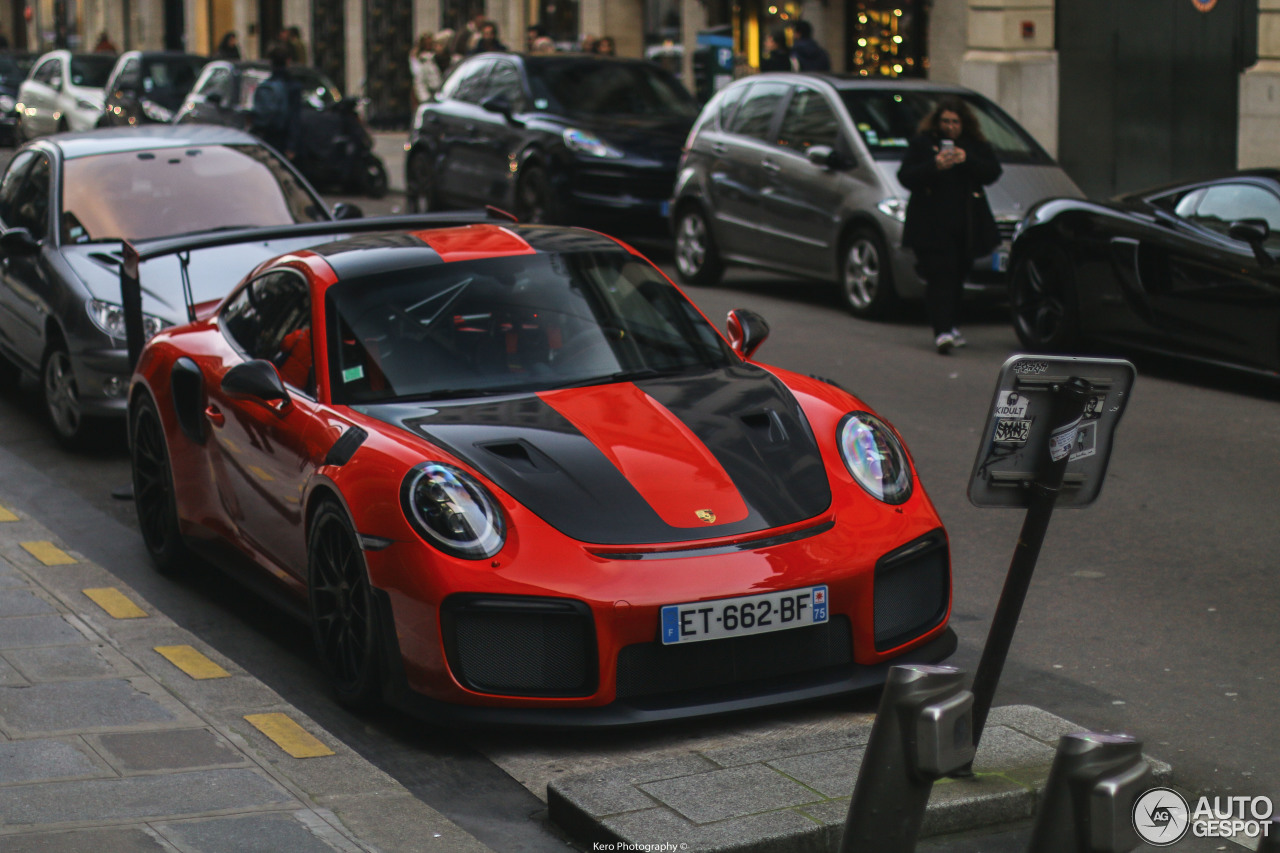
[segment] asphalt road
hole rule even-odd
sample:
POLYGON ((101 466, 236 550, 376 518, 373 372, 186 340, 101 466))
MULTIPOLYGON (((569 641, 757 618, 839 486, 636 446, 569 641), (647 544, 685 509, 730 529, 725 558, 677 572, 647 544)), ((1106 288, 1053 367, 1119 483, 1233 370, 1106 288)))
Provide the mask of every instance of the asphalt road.
MULTIPOLYGON (((1280 386, 1171 362, 1135 357, 1140 376, 1117 436, 1106 486, 1094 507, 1055 514, 996 702, 1033 704, 1096 730, 1125 731, 1145 739, 1149 753, 1173 763, 1178 784, 1211 795, 1268 795, 1280 801, 1280 680, 1275 623, 1280 601, 1276 554, 1280 552, 1280 386)), ((130 478, 122 449, 77 456, 58 449, 40 421, 32 388, 0 390, 0 476, 23 491, 24 505, 77 549, 118 574, 174 619, 232 658, 497 851, 564 850, 566 844, 546 822, 542 804, 460 738, 391 713, 355 718, 330 701, 304 630, 215 573, 176 585, 151 573, 137 536, 131 505, 110 496, 130 478)), ((732 269, 721 286, 687 291, 718 326, 731 307, 748 307, 766 316, 774 331, 756 357, 796 371, 826 377, 852 390, 899 428, 951 536, 955 595, 952 623, 962 642, 953 663, 974 669, 1022 521, 1021 511, 976 509, 967 502, 966 486, 1000 366, 1017 346, 1000 307, 969 305, 963 328, 971 345, 950 357, 935 354, 920 310, 885 324, 852 319, 825 286, 732 269)), ((644 245, 670 273, 669 255, 661 243, 644 245)), ((540 749, 571 742, 569 735, 541 735, 540 749)), ((388 210, 395 202, 357 200, 370 213, 388 210)), ((875 697, 859 697, 844 704, 873 710, 875 697)))

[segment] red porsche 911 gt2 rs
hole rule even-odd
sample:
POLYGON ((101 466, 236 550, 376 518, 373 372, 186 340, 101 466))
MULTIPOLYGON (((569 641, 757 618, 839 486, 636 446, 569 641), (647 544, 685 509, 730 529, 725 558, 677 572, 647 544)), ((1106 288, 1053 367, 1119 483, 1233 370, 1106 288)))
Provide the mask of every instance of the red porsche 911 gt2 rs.
POLYGON ((247 566, 307 612, 320 656, 340 701, 357 707, 380 699, 449 722, 617 726, 813 699, 880 684, 890 663, 937 661, 953 652, 949 551, 945 533, 896 432, 859 399, 827 382, 759 364, 750 358, 768 329, 751 311, 731 312, 727 340, 661 272, 632 248, 596 232, 438 216, 415 230, 352 235, 258 265, 219 305, 193 308, 194 322, 155 335, 142 353, 131 390, 130 423, 136 503, 144 541, 161 571, 181 571, 194 554, 247 566))

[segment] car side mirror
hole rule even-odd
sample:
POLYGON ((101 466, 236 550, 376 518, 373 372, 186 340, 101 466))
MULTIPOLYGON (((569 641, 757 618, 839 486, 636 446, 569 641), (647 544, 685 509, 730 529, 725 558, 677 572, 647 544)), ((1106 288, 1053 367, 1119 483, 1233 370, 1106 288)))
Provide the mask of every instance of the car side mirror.
POLYGON ((832 170, 841 170, 849 168, 854 165, 852 158, 837 151, 830 146, 822 145, 814 145, 807 149, 806 154, 810 162, 819 167, 832 170))
POLYGON ((40 245, 27 228, 23 227, 13 227, 4 230, 0 235, 0 253, 6 256, 20 257, 33 255, 39 251, 40 245))
POLYGON ((55 76, 50 79, 50 83, 51 87, 61 92, 63 88, 63 78, 60 76, 55 76))
POLYGON ((271 362, 259 358, 233 366, 224 376, 221 383, 221 390, 228 395, 256 399, 268 405, 280 401, 282 407, 289 402, 289 395, 276 368, 271 362))
POLYGON ((767 338, 770 332, 769 326, 762 316, 751 310, 739 308, 730 311, 727 320, 727 329, 732 349, 744 358, 750 359, 767 338))
POLYGON ((487 111, 500 114, 509 122, 518 125, 523 124, 514 118, 515 106, 507 96, 499 94, 484 99, 479 105, 487 111))
POLYGON ((364 215, 361 207, 355 204, 344 202, 339 202, 334 205, 332 212, 333 219, 341 221, 344 220, 361 219, 364 215))
POLYGON ((1252 249, 1260 265, 1265 268, 1269 268, 1275 264, 1275 258, 1265 250, 1263 244, 1270 235, 1270 228, 1268 223, 1265 219, 1251 218, 1231 222, 1228 228, 1228 236, 1233 239, 1248 243, 1252 249))

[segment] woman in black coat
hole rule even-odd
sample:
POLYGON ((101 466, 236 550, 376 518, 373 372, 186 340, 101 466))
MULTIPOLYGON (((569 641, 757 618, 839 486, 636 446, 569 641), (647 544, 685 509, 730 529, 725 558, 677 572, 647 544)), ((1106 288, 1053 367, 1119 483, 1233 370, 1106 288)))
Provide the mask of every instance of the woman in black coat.
POLYGON ((926 284, 926 301, 938 351, 944 353, 966 344, 955 323, 963 286, 974 259, 989 253, 999 242, 999 236, 983 187, 996 181, 1003 171, 968 105, 958 97, 944 97, 920 124, 918 135, 912 139, 897 176, 900 182, 910 193, 902 243, 916 253, 916 270, 926 284))

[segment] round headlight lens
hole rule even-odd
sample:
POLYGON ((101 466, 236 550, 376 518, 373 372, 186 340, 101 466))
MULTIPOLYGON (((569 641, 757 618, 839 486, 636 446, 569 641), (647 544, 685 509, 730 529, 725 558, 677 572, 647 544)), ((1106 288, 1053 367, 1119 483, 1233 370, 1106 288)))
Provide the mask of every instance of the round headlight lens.
POLYGON ((891 504, 901 504, 909 498, 912 492, 913 481, 905 450, 895 434, 884 422, 867 412, 853 412, 843 418, 838 429, 838 446, 847 468, 862 488, 878 500, 891 504))
POLYGON ((485 487, 469 474, 453 466, 442 463, 429 462, 416 465, 405 478, 401 491, 402 504, 407 517, 416 530, 433 545, 450 554, 466 559, 485 559, 497 553, 505 543, 505 525, 498 504, 485 487))

